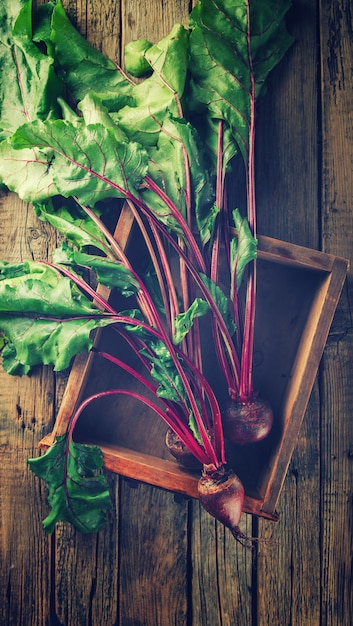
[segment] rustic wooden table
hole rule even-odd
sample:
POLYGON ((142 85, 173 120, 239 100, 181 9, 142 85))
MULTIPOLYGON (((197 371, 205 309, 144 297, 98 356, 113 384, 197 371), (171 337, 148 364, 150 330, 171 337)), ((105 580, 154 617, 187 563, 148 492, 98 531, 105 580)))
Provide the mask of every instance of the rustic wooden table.
MULTIPOLYGON (((353 476, 352 472, 353 440, 351 413, 353 403, 352 364, 353 345, 351 315, 352 281, 349 275, 335 317, 303 425, 278 506, 281 521, 277 524, 244 516, 241 530, 271 540, 259 543, 254 553, 237 544, 228 532, 200 509, 199 503, 150 486, 108 475, 116 503, 106 527, 95 536, 83 536, 61 523, 51 538, 43 534, 41 522, 47 510, 45 489, 28 471, 26 458, 38 455, 37 443, 50 431, 67 381, 67 373, 56 375, 46 367, 27 378, 11 378, 0 370, 0 493, 1 515, 0 540, 0 623, 5 626, 114 626, 268 626, 349 626, 353 620, 352 561, 353 514, 352 505, 353 476)), ((352 14, 349 0, 294 0, 289 26, 297 41, 274 75, 258 114, 257 149, 257 193, 260 233, 345 257, 352 258, 353 230, 353 67, 352 14)), ((130 39, 145 37, 153 41, 161 39, 177 21, 186 24, 189 0, 149 0, 145 3, 134 0, 64 0, 64 5, 74 23, 89 40, 112 58, 119 60, 122 47, 130 39)), ((37 221, 31 209, 11 194, 1 193, 0 259, 13 260, 48 258, 57 238, 47 225, 37 221)))

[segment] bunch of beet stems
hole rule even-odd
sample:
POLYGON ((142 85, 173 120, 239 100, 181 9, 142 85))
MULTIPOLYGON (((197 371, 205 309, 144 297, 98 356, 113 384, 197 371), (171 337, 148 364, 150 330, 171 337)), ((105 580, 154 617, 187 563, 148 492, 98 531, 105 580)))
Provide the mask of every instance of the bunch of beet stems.
POLYGON ((144 376, 113 355, 101 352, 99 354, 128 372, 157 397, 155 402, 130 389, 112 389, 90 396, 78 407, 69 425, 68 440, 72 437, 74 428, 82 412, 89 403, 110 395, 128 395, 145 404, 164 420, 191 453, 204 467, 204 472, 199 482, 200 500, 205 509, 230 528, 235 536, 239 536, 238 525, 243 505, 244 491, 239 479, 231 473, 225 471, 226 462, 221 414, 218 402, 212 389, 201 370, 201 354, 199 332, 194 320, 192 342, 187 341, 188 334, 179 348, 173 344, 174 320, 179 311, 178 300, 166 249, 166 242, 180 257, 181 279, 184 306, 188 305, 186 285, 198 288, 210 307, 218 334, 226 347, 228 358, 234 370, 239 367, 238 358, 229 332, 220 312, 209 290, 200 277, 199 272, 207 273, 206 264, 190 228, 178 210, 159 187, 147 177, 145 183, 165 201, 169 211, 182 227, 185 234, 185 242, 177 241, 141 200, 124 191, 130 208, 143 235, 160 287, 165 310, 165 318, 161 316, 146 286, 109 230, 91 208, 80 204, 81 209, 97 224, 107 242, 107 256, 124 265, 131 273, 138 285, 137 301, 145 321, 137 320, 127 315, 121 315, 79 276, 61 265, 49 264, 70 278, 98 304, 103 314, 114 318, 114 326, 138 356, 147 369, 151 372, 151 365, 146 354, 152 354, 150 346, 136 335, 127 331, 126 326, 139 326, 165 345, 183 385, 185 396, 180 395, 172 380, 167 381, 179 398, 178 404, 158 397, 158 387, 150 377, 144 376), (212 493, 212 505, 208 493, 210 484, 214 493, 217 485, 216 500, 220 498, 218 491, 232 503, 228 507, 222 502, 222 507, 214 504, 216 494, 212 493), (199 437, 195 437, 189 426, 190 409, 194 418, 199 437))
MULTIPOLYGON (((165 345, 183 385, 188 403, 179 395, 181 410, 177 411, 173 403, 160 399, 167 405, 164 413, 157 404, 129 390, 119 390, 107 392, 114 393, 129 394, 153 408, 179 436, 190 450, 202 464, 213 464, 216 468, 225 463, 223 438, 219 406, 211 387, 200 371, 182 350, 174 345, 170 331, 171 317, 167 318, 167 328, 147 288, 112 235, 103 223, 89 207, 79 206, 98 224, 109 243, 114 258, 128 269, 138 284, 137 301, 146 321, 137 320, 127 315, 121 315, 103 298, 80 277, 61 265, 48 264, 70 278, 88 295, 93 298, 104 312, 114 318, 118 331, 126 340, 149 370, 151 369, 148 359, 141 354, 141 349, 150 353, 149 345, 119 326, 139 326, 165 345), (188 427, 190 408, 195 419, 202 443, 202 447, 196 440, 188 427), (208 416, 210 411, 212 419, 208 416)), ((140 381, 157 396, 157 386, 144 376, 111 355, 100 353, 106 358, 123 368, 140 381)), ((168 283, 172 291, 173 311, 178 304, 169 267, 164 257, 164 268, 169 276, 168 283)), ((149 239, 149 250, 161 284, 163 285, 162 274, 157 267, 158 258, 149 239)), ((136 213, 136 218, 148 242, 147 231, 136 213)), ((78 415, 83 409, 81 405, 71 424, 71 433, 77 420, 78 415)), ((166 304, 167 295, 165 292, 163 298, 166 304)), ((178 394, 171 379, 170 384, 178 394)), ((103 392, 100 397, 107 393, 103 392)), ((84 406, 88 405, 86 400, 84 406)))

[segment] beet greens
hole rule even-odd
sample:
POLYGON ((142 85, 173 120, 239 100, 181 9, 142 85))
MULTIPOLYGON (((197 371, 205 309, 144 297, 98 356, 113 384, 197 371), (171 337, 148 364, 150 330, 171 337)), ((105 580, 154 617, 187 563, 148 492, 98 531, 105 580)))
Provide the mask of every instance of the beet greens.
MULTIPOLYGON (((272 422, 272 412, 253 390, 252 371, 256 291, 255 110, 257 100, 268 76, 293 42, 285 27, 285 16, 291 4, 286 0, 200 1, 190 14, 188 29, 178 24, 159 43, 133 42, 126 48, 126 71, 88 44, 71 24, 59 0, 38 7, 34 13, 31 0, 3 1, 0 57, 10 79, 0 87, 0 180, 5 187, 33 206, 39 218, 53 225, 66 239, 49 262, 0 263, 0 334, 3 366, 10 374, 22 375, 41 362, 58 370, 68 367, 74 355, 93 348, 93 331, 109 324, 139 359, 143 374, 114 355, 99 351, 97 356, 117 365, 117 387, 89 397, 78 408, 67 432, 41 457, 29 461, 32 471, 48 483, 51 512, 43 526, 51 533, 57 520, 69 521, 85 532, 95 531, 104 520, 103 510, 107 507, 107 487, 102 476, 95 473, 103 465, 99 449, 73 442, 73 430, 86 405, 108 395, 130 395, 160 416, 188 451, 204 466, 203 486, 210 479, 237 492, 240 514, 244 492, 226 470, 224 430, 231 441, 243 443, 266 436, 272 422), (205 374, 200 321, 202 317, 209 320, 216 355, 229 393, 228 409, 221 415, 224 398, 218 398, 205 374), (144 245, 148 268, 136 265, 130 250, 121 249, 110 226, 129 210, 144 245), (232 178, 232 162, 236 159, 243 161, 246 175, 246 208, 227 207, 226 181, 232 178), (134 307, 119 312, 86 281, 87 270, 101 283, 134 303, 134 307), (119 370, 126 371, 149 391, 148 397, 119 387, 119 370), (240 307, 239 290, 246 290, 244 315, 240 307), (247 427, 260 418, 262 430, 247 427), (142 76, 143 80, 135 82, 132 76, 142 76)), ((237 535, 238 517, 231 522, 217 515, 237 535)), ((201 503, 214 514, 203 490, 201 503)))

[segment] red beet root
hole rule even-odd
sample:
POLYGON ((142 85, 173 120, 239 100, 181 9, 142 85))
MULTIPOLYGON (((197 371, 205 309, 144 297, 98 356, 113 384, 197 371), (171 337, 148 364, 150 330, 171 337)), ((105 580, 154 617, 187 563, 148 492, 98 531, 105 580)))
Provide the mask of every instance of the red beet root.
POLYGON ((178 462, 186 468, 193 469, 201 469, 201 464, 187 448, 185 445, 171 428, 169 428, 166 433, 166 439, 165 437, 166 444, 170 452, 178 462))
POLYGON ((233 536, 237 538, 242 535, 238 527, 239 522, 242 514, 244 498, 244 488, 238 476, 232 471, 226 471, 223 467, 217 470, 209 468, 211 466, 204 466, 204 470, 198 484, 198 490, 200 502, 206 511, 231 530, 233 536))
POLYGON ((223 417, 224 431, 225 436, 231 443, 240 444, 248 444, 258 442, 267 437, 272 427, 273 421, 273 413, 269 403, 261 398, 254 398, 247 402, 233 402, 227 406, 223 417))

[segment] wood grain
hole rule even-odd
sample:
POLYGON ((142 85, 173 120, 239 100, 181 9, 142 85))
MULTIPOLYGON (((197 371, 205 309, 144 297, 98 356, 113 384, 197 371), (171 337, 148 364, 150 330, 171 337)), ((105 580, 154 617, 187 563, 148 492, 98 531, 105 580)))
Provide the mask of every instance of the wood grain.
MULTIPOLYGON (((55 536, 55 614, 61 624, 79 624, 83 626, 94 626, 115 624, 117 619, 118 591, 117 571, 118 567, 118 516, 114 505, 112 509, 107 515, 107 524, 95 535, 81 535, 68 525, 58 524, 55 536)), ((108 476, 108 483, 110 487, 113 502, 118 496, 118 483, 114 477, 108 476)))
MULTIPOLYGON (((314 248, 319 244, 318 206, 319 164, 318 156, 319 123, 316 90, 317 86, 316 59, 317 52, 316 27, 318 18, 315 1, 294 2, 289 26, 296 39, 291 51, 280 71, 274 75, 273 89, 260 112, 260 125, 258 142, 259 154, 259 219, 262 232, 314 248), (261 124, 268 117, 270 122, 261 124), (265 154, 269 147, 271 155, 265 154)), ((320 569, 309 567, 309 563, 320 563, 319 483, 320 478, 319 437, 319 407, 318 388, 316 384, 307 410, 278 505, 280 523, 275 526, 259 521, 259 536, 273 541, 270 546, 259 544, 257 575, 257 625, 262 626, 269 624, 320 625, 320 569)))
MULTIPOLYGON (((243 624, 251 624, 254 600, 257 592, 253 584, 253 551, 250 544, 246 547, 236 542, 231 533, 207 514, 198 503, 193 502, 193 513, 191 542, 192 582, 192 624, 205 626, 209 624, 216 626, 243 624)), ((244 515, 241 520, 239 527, 242 533, 247 537, 253 537, 253 530, 250 516, 244 515)))
MULTIPOLYGON (((66 387, 68 371, 55 375, 47 368, 38 368, 30 378, 11 378, 0 370, 0 623, 6 626, 264 626, 350 626, 353 614, 352 571, 353 536, 352 485, 353 436, 351 414, 353 400, 352 367, 353 341, 351 311, 352 277, 350 272, 332 328, 279 502, 280 522, 256 521, 246 514, 241 521, 243 533, 261 537, 251 551, 237 544, 228 532, 203 511, 197 502, 148 485, 119 479, 108 473, 113 503, 106 527, 95 536, 83 536, 61 523, 52 538, 44 535, 41 521, 48 511, 43 485, 27 470, 26 458, 38 455, 38 442, 50 431, 66 387)), ((349 0, 293 0, 289 26, 297 41, 272 78, 257 117, 257 195, 260 233, 352 259, 353 237, 353 98, 352 14, 349 0)), ((167 34, 175 22, 187 23, 188 0, 65 0, 64 4, 78 29, 98 48, 120 62, 124 44, 134 38, 146 37, 154 42, 167 34)), ((47 258, 57 241, 52 229, 35 219, 32 209, 13 196, 2 193, 0 197, 0 258, 10 260, 47 258)))
MULTIPOLYGON (((322 559, 321 579, 322 589, 322 622, 335 626, 347 626, 351 623, 353 612, 352 565, 353 508, 352 504, 353 482, 352 462, 353 436, 351 409, 353 402, 352 347, 352 274, 351 270, 325 353, 322 366, 321 429, 322 453, 321 512, 322 559)), ((352 173, 353 153, 353 118, 352 83, 353 54, 352 41, 352 18, 350 2, 335 1, 320 2, 322 18, 320 25, 321 46, 322 156, 323 179, 322 192, 322 244, 324 249, 330 252, 340 249, 352 257, 353 239, 353 177, 352 173)))
MULTIPOLYGON (((11 378, 0 369, 0 447, 1 453, 0 476, 0 502, 1 518, 0 541, 0 623, 9 626, 48 623, 50 612, 51 590, 51 543, 43 533, 41 521, 48 512, 42 485, 30 472, 27 465, 27 458, 38 455, 38 442, 53 427, 53 399, 55 390, 54 377, 49 368, 38 368, 30 378, 11 378)), ((46 258, 55 240, 52 230, 35 219, 32 209, 12 195, 0 195, 0 211, 2 227, 0 238, 0 257, 15 262, 30 258, 46 258)))
POLYGON ((187 500, 182 497, 175 497, 172 493, 129 480, 123 480, 121 487, 120 510, 120 552, 121 556, 119 581, 120 585, 120 623, 129 626, 143 626, 147 624, 162 626, 169 624, 173 626, 182 626, 187 622, 188 596, 187 587, 189 574, 187 565, 188 513, 187 500))
MULTIPOLYGON (((107 526, 95 536, 85 536, 77 534, 67 525, 59 524, 54 540, 53 569, 55 576, 55 583, 51 593, 54 600, 52 611, 61 624, 106 625, 115 623, 117 612, 117 603, 118 593, 116 571, 118 567, 118 528, 115 502, 118 492, 117 479, 110 477, 113 508, 109 515, 107 526)), ((69 0, 63 3, 70 18, 78 29, 92 44, 115 60, 119 62, 121 49, 120 28, 120 2, 98 2, 69 0)), ((57 375, 56 405, 60 407, 66 387, 67 378, 65 374, 57 375)))
POLYGON ((318 127, 316 57, 317 53, 316 26, 319 18, 314 0, 295 0, 287 21, 289 32, 295 37, 295 41, 283 60, 270 79, 270 86, 258 108, 257 118, 256 155, 258 221, 258 232, 286 241, 312 248, 319 248, 318 214, 318 127))

